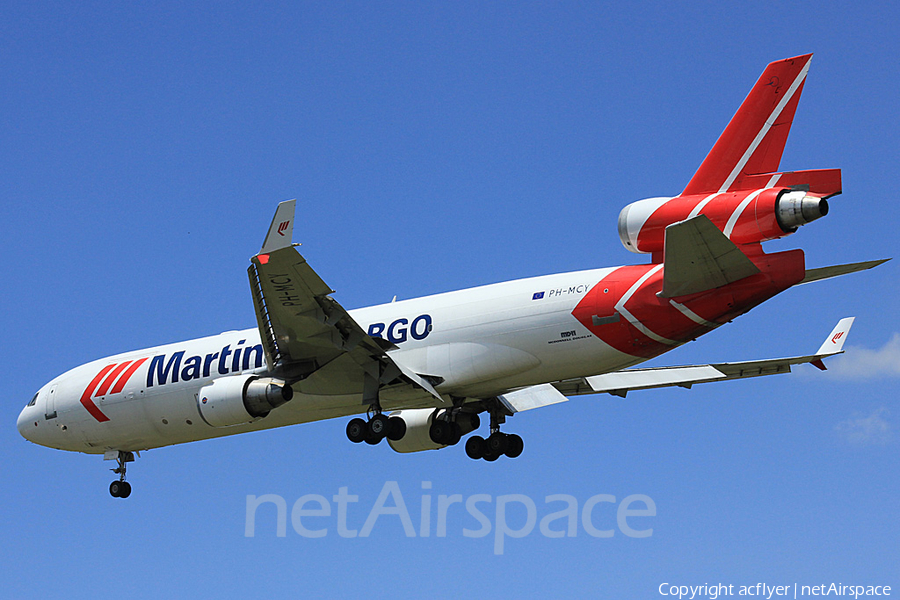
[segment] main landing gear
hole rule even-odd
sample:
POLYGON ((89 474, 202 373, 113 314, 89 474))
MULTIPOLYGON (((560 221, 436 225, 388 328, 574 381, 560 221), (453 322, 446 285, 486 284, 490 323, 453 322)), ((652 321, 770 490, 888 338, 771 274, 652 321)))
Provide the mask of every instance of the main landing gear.
POLYGON ((347 437, 354 443, 378 444, 385 438, 398 443, 407 433, 407 427, 411 428, 411 441, 392 446, 397 452, 411 452, 457 445, 463 436, 478 429, 480 425, 479 412, 488 412, 490 416, 490 434, 486 439, 476 435, 471 436, 465 443, 466 454, 473 459, 483 459, 489 462, 495 461, 501 456, 516 458, 523 452, 524 442, 520 436, 501 432, 500 427, 507 417, 513 414, 512 410, 496 397, 467 403, 465 398, 452 397, 454 406, 450 408, 414 410, 409 415, 389 417, 383 414, 380 405, 376 402, 372 403, 367 413, 367 419, 352 418, 346 426, 347 437), (426 427, 429 439, 422 439, 426 427))
POLYGON ((118 464, 117 468, 111 469, 115 474, 119 475, 119 479, 112 482, 109 487, 110 494, 114 497, 121 498, 127 498, 131 493, 131 485, 125 480, 126 472, 126 463, 135 461, 133 452, 119 451, 116 458, 118 464))
POLYGON ((367 414, 367 420, 360 418, 354 418, 348 424, 346 430, 347 436, 351 442, 360 443, 364 441, 371 445, 376 445, 386 438, 393 441, 399 441, 406 434, 406 423, 401 417, 389 417, 382 413, 380 406, 372 405, 367 414))
MULTIPOLYGON (((434 443, 446 446, 450 446, 458 444, 461 439, 463 434, 460 426, 455 419, 451 420, 446 420, 442 418, 434 418, 429 428, 429 437, 434 443)), ((472 415, 477 419, 477 415, 472 415)))
POLYGON ((500 456, 504 455, 510 458, 515 458, 522 454, 524 447, 524 441, 519 435, 502 433, 498 430, 492 432, 487 439, 474 435, 468 439, 465 446, 466 454, 473 459, 483 459, 489 462, 497 460, 500 456))
POLYGON ((504 423, 507 412, 497 399, 488 403, 488 410, 490 414, 490 435, 486 439, 476 435, 471 436, 467 441, 465 446, 466 454, 474 460, 483 459, 489 462, 496 461, 500 456, 504 455, 510 458, 516 458, 523 452, 524 443, 520 435, 502 433, 499 426, 504 423))

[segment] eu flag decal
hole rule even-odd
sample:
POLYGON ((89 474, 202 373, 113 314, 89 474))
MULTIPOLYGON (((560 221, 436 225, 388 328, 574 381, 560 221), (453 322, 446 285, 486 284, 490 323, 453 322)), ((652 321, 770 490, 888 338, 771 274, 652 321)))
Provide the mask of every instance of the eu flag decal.
POLYGON ((544 292, 542 291, 540 292, 538 292, 534 293, 532 299, 535 300, 542 299, 544 296, 544 292))

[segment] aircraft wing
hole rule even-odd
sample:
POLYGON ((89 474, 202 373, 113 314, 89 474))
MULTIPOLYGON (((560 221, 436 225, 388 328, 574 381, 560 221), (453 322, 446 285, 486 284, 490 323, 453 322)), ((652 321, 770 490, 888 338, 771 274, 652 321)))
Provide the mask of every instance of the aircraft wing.
POLYGON ((741 362, 637 369, 630 369, 583 378, 562 381, 553 384, 558 391, 567 396, 604 392, 624 398, 629 391, 673 386, 688 388, 695 384, 785 373, 789 373, 793 365, 809 363, 821 369, 825 369, 822 359, 841 353, 854 318, 849 316, 838 323, 815 354, 806 356, 791 357, 741 362))
POLYGON ((429 381, 392 360, 385 351, 392 346, 382 340, 370 337, 339 303, 330 296, 333 291, 310 266, 291 241, 295 209, 295 200, 280 202, 260 253, 253 257, 248 271, 258 325, 269 370, 287 379, 297 391, 326 396, 360 394, 364 405, 373 402, 380 396, 383 406, 390 409, 441 405, 444 401, 429 381))

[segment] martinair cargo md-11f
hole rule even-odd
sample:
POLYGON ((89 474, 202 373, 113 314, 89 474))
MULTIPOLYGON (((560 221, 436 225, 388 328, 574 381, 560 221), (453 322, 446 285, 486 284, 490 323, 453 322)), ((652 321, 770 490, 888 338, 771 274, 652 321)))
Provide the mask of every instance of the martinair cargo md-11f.
POLYGON ((790 372, 791 366, 808 362, 824 370, 822 359, 841 352, 853 319, 842 319, 813 355, 746 362, 639 369, 629 368, 709 332, 792 286, 874 267, 884 260, 806 270, 803 250, 764 253, 761 242, 786 236, 828 212, 827 199, 841 192, 841 170, 777 171, 811 60, 809 55, 771 62, 680 196, 642 200, 624 207, 617 222, 620 237, 627 250, 650 255, 650 263, 529 278, 347 311, 331 296, 333 292, 292 245, 295 201, 280 203, 260 252, 250 259, 249 278, 258 327, 112 356, 73 369, 44 385, 22 411, 16 426, 26 439, 47 447, 96 454, 118 462, 109 493, 122 499, 131 493, 125 466, 142 450, 252 431, 352 415, 346 431, 350 441, 377 444, 385 437, 398 453, 449 447, 480 427, 481 413, 489 417, 489 437, 469 436, 464 449, 471 458, 492 461, 503 455, 516 458, 524 449, 521 437, 499 431, 506 419, 516 413, 565 401, 570 396, 604 392, 623 397, 630 390, 694 384, 790 372))

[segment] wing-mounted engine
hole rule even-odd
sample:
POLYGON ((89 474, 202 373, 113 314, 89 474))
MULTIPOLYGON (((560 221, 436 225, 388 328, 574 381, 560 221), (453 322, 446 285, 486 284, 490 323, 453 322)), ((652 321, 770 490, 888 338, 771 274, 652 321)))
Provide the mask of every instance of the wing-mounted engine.
POLYGON ((293 396, 293 389, 283 380, 267 377, 258 377, 251 374, 219 378, 201 389, 197 398, 199 412, 206 423, 214 427, 225 427, 249 423, 265 417, 274 409, 291 400, 293 396))
MULTIPOLYGON (((406 432, 400 440, 388 440, 392 449, 399 453, 407 453, 438 449, 454 444, 460 438, 450 439, 450 444, 435 443, 432 427, 436 420, 440 424, 452 429, 453 427, 448 417, 447 410, 423 409, 412 409, 393 412, 390 417, 400 417, 406 424, 406 432)), ((480 418, 476 413, 461 412, 456 415, 455 424, 459 427, 458 434, 464 435, 480 427, 480 418)))

